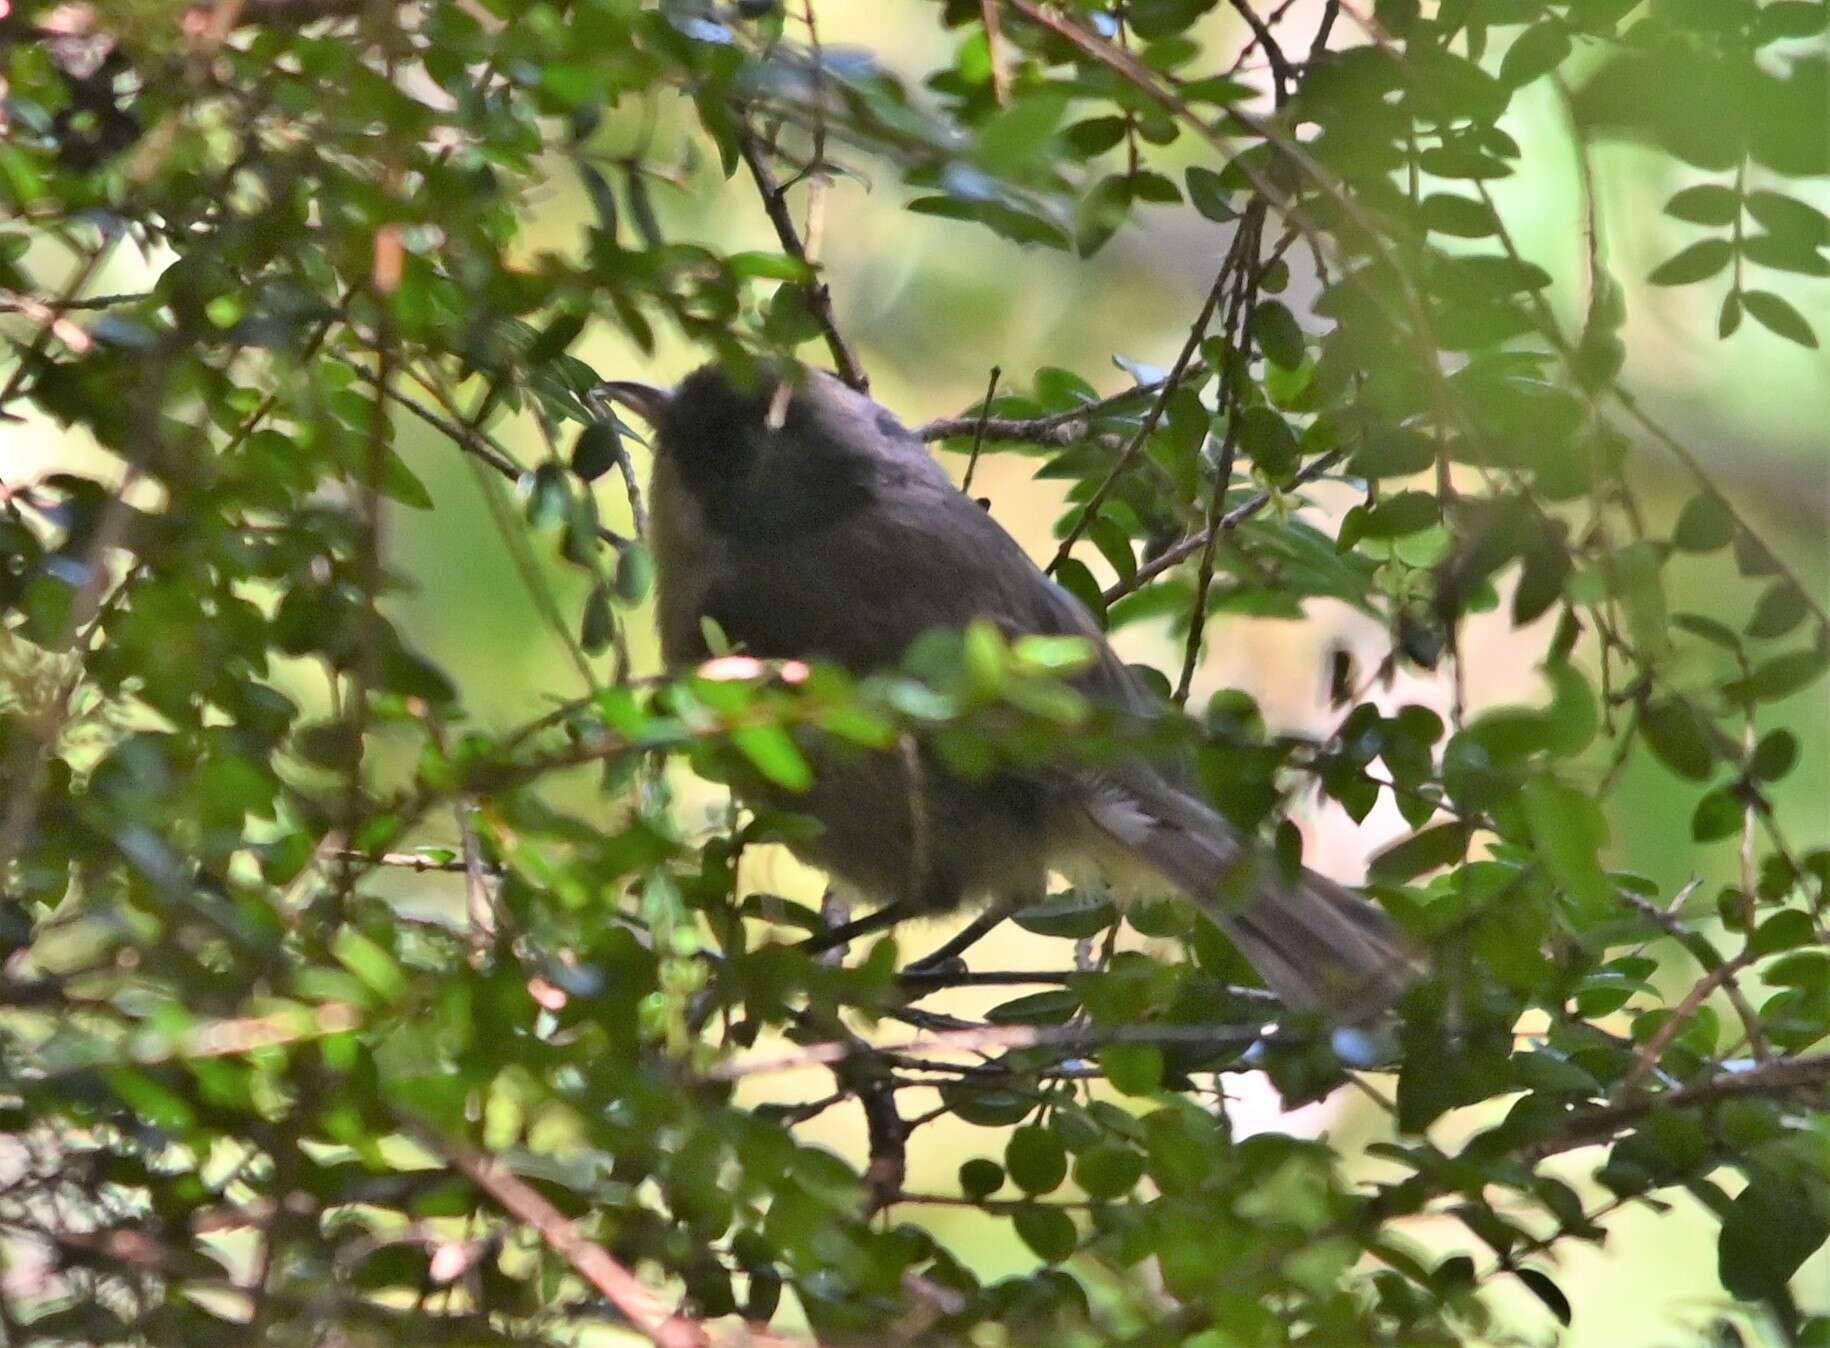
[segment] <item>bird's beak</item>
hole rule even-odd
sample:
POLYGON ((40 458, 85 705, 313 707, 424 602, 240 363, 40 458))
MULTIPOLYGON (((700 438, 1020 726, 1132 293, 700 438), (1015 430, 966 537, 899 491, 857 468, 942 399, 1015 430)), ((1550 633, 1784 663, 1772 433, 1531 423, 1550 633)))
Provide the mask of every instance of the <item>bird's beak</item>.
POLYGON ((652 426, 657 426, 671 398, 669 392, 635 381, 613 380, 600 383, 596 391, 602 396, 627 408, 652 426))

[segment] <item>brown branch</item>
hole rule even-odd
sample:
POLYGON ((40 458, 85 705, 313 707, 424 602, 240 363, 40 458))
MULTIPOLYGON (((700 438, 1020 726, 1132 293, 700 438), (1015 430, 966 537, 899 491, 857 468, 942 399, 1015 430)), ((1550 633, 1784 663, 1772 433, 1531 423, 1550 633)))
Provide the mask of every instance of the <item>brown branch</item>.
POLYGON ((718 1341, 761 1348, 806 1348, 806 1341, 753 1329, 715 1337, 706 1324, 669 1312, 654 1293, 602 1247, 584 1237, 562 1211, 493 1156, 457 1141, 441 1137, 422 1125, 409 1123, 409 1129, 422 1143, 491 1196, 504 1211, 536 1232, 544 1243, 615 1307, 631 1324, 659 1348, 706 1348, 718 1341))
MULTIPOLYGON (((739 128, 738 143, 740 153, 757 187, 765 209, 784 252, 804 264, 812 265, 787 206, 786 189, 778 183, 755 133, 746 126, 739 128)), ((838 327, 832 306, 830 287, 816 276, 805 285, 808 308, 820 328, 839 375, 850 387, 868 394, 869 378, 838 327)))
POLYGON ((1008 101, 1008 78, 1001 62, 1001 23, 998 11, 998 0, 981 0, 981 16, 986 39, 990 78, 995 103, 1002 108, 1008 101))
POLYGON ((1571 1115, 1553 1137, 1531 1149, 1527 1159, 1536 1160, 1558 1152, 1606 1141, 1621 1128, 1656 1110, 1705 1107, 1737 1098, 1786 1095, 1830 1089, 1830 1053, 1773 1062, 1741 1072, 1724 1072, 1700 1083, 1658 1092, 1641 1092, 1619 1102, 1571 1115))
POLYGON ((101 295, 84 298, 61 298, 43 299, 36 297, 9 293, 0 299, 0 313, 19 313, 36 318, 47 312, 56 313, 97 310, 142 302, 154 297, 152 292, 132 292, 101 295))
POLYGON ((990 1048, 1064 1047, 1082 1049, 1119 1044, 1195 1044, 1242 1048, 1263 1038, 1263 1029, 1255 1025, 1172 1024, 1095 1026, 1070 1024, 1062 1026, 977 1026, 963 1030, 942 1032, 894 1044, 872 1045, 860 1040, 836 1040, 810 1045, 786 1054, 747 1054, 714 1065, 704 1074, 707 1080, 728 1081, 830 1065, 861 1054, 898 1055, 980 1051, 990 1048))

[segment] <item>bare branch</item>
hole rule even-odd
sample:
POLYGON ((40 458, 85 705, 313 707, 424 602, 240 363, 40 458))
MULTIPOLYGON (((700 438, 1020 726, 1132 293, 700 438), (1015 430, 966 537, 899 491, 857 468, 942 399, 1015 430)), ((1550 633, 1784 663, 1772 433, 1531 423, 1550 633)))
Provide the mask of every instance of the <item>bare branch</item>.
POLYGON ((1262 1026, 1164 1024, 1137 1026, 987 1026, 930 1035, 895 1044, 871 1045, 841 1040, 811 1045, 790 1053, 745 1055, 712 1066, 705 1074, 709 1080, 727 1081, 830 1065, 862 1052, 887 1055, 975 1052, 989 1048, 1073 1047, 1082 1049, 1122 1043, 1189 1043, 1219 1047, 1244 1047, 1265 1037, 1262 1026))
MULTIPOLYGON (((542 1241, 603 1296, 636 1328, 660 1348, 704 1348, 714 1342, 705 1325, 671 1313, 637 1277, 602 1248, 581 1235, 574 1223, 538 1191, 515 1175, 493 1156, 459 1142, 441 1137, 422 1125, 411 1124, 411 1131, 430 1149, 480 1187, 515 1219, 534 1229, 542 1241)), ((755 1344, 793 1342, 772 1336, 754 1336, 748 1341, 755 1344)))
POLYGON ((1608 1140, 1621 1128, 1656 1110, 1703 1107, 1745 1097, 1781 1097, 1799 1094, 1823 1093, 1830 1085, 1830 1055, 1813 1055, 1769 1063, 1740 1072, 1726 1071, 1704 1081, 1670 1090, 1638 1093, 1615 1104, 1573 1114, 1552 1139, 1531 1149, 1529 1159, 1536 1160, 1550 1154, 1608 1140))
MULTIPOLYGON (((1069 446, 1087 438, 1089 422, 1111 413, 1130 402, 1158 396, 1166 387, 1173 388, 1177 381, 1169 378, 1141 384, 1069 410, 1028 419, 990 418, 979 413, 933 420, 914 429, 913 434, 925 443, 971 434, 996 442, 1022 442, 1053 446, 1069 446)), ((1204 377, 1209 372, 1204 361, 1195 360, 1182 372, 1181 383, 1204 377)))

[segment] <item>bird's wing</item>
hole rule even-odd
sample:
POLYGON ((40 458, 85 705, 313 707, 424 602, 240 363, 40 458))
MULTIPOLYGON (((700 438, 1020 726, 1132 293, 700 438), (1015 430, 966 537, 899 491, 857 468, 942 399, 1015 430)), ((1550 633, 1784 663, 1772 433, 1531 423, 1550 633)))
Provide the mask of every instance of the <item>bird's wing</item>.
POLYGON ((1083 605, 1041 572, 1012 537, 982 508, 950 484, 919 445, 911 446, 930 472, 902 459, 877 463, 868 508, 840 511, 791 534, 731 540, 725 566, 707 591, 703 607, 731 639, 760 657, 829 659, 862 673, 892 662, 918 637, 936 628, 960 629, 976 619, 989 619, 1010 637, 1035 634, 1085 636, 1099 653, 1096 666, 1078 681, 1083 693, 1140 712, 1150 705, 1150 697, 1107 644, 1096 621, 1083 605))

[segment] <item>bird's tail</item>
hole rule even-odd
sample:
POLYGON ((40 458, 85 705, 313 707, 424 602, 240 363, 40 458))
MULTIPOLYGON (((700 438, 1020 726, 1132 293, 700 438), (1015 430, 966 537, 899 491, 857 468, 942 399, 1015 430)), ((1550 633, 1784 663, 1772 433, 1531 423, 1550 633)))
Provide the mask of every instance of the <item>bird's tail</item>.
POLYGON ((1416 971, 1399 931, 1387 916, 1366 898, 1306 868, 1290 870, 1263 849, 1247 844, 1228 822, 1186 793, 1165 783, 1151 782, 1142 790, 1127 789, 1099 796, 1088 814, 1107 841, 1120 844, 1128 856, 1180 889, 1216 923, 1287 1007, 1316 1012, 1341 1025, 1364 1024, 1397 1000, 1415 979, 1416 971))

